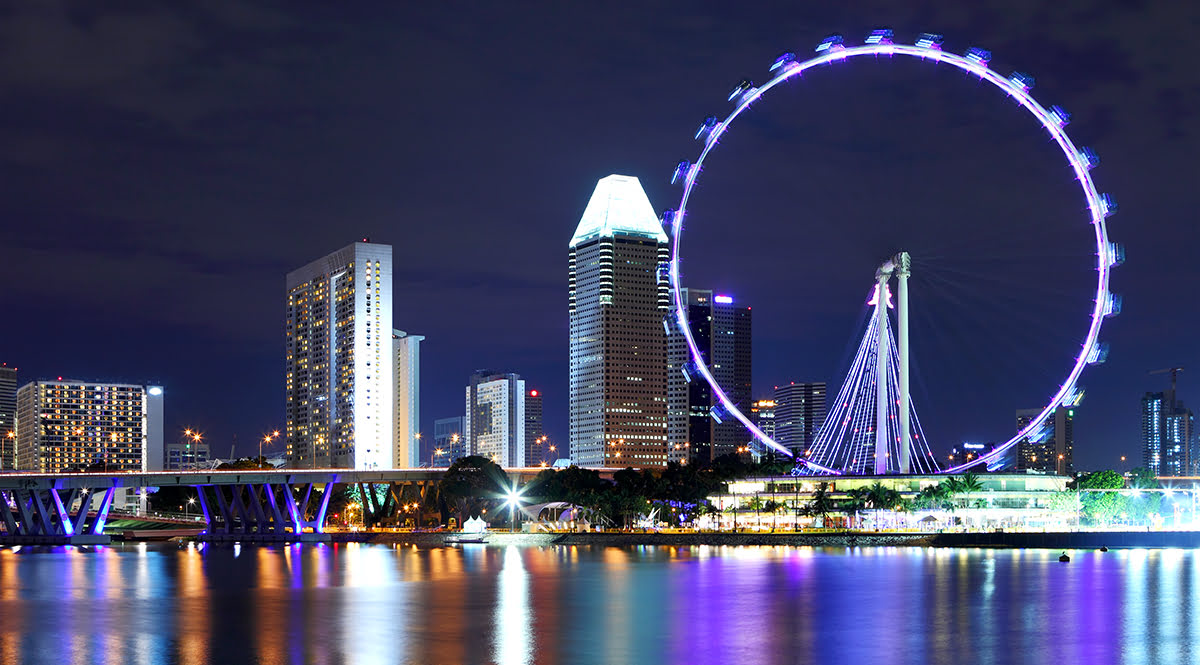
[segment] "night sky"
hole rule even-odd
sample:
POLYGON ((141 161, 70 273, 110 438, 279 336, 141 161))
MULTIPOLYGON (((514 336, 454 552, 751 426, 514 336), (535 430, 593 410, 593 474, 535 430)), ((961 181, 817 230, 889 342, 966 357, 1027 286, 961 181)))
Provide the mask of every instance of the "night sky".
MULTIPOLYGON (((1102 156, 1094 177, 1122 206, 1108 230, 1129 251, 1111 286, 1125 297, 1124 313, 1103 328, 1111 359, 1083 375, 1087 396, 1076 416, 1076 464, 1081 467, 1113 466, 1121 453, 1139 459, 1139 397, 1168 383, 1147 371, 1183 364, 1181 396, 1200 407, 1195 260, 1199 83, 1192 48, 1200 23, 1195 3, 986 1, 966 3, 684 3, 352 3, 256 2, 154 3, 6 3, 0 15, 0 160, 5 185, 0 202, 0 359, 21 369, 20 381, 59 376, 165 385, 169 441, 185 426, 203 430, 218 454, 249 454, 261 432, 283 427, 283 280, 287 271, 362 237, 394 245, 395 327, 427 336, 422 357, 422 430, 431 435, 433 419, 462 414, 464 384, 476 367, 517 371, 546 395, 547 430, 553 440, 567 439, 567 243, 597 179, 614 172, 640 177, 656 209, 676 207, 678 192, 668 182, 674 164, 699 152, 691 134, 707 114, 727 114, 726 94, 743 77, 765 81, 769 64, 784 49, 806 55, 830 31, 857 43, 874 27, 890 26, 904 42, 924 31, 945 33, 947 50, 990 47, 998 72, 1025 71, 1036 77, 1035 98, 1073 112, 1070 135, 1102 156)), ((937 452, 963 440, 1001 440, 1010 434, 1014 409, 1041 405, 1057 387, 1086 331, 1094 247, 1081 196, 1062 158, 1033 120, 1000 93, 944 66, 887 59, 827 67, 772 93, 732 128, 700 180, 682 247, 685 283, 729 293, 755 309, 755 392, 789 380, 841 381, 861 331, 874 268, 899 248, 913 252, 914 398, 937 452)))

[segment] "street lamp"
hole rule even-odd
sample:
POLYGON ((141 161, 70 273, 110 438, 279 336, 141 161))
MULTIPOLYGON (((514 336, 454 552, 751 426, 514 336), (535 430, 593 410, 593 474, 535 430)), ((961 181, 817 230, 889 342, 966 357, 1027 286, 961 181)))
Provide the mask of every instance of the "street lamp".
POLYGON ((508 506, 510 513, 510 532, 515 532, 515 511, 519 504, 523 493, 523 489, 517 489, 515 486, 507 491, 505 505, 508 506))
POLYGON ((189 507, 195 504, 195 497, 189 497, 185 505, 185 519, 189 519, 189 507))
POLYGON ((441 448, 436 448, 431 456, 431 467, 439 466, 436 461, 436 457, 443 455, 446 452, 441 448))
POLYGON ((256 461, 261 468, 264 465, 265 461, 263 457, 263 446, 272 443, 275 438, 279 436, 279 431, 275 429, 272 433, 264 435, 264 436, 259 442, 259 453, 258 458, 256 461))

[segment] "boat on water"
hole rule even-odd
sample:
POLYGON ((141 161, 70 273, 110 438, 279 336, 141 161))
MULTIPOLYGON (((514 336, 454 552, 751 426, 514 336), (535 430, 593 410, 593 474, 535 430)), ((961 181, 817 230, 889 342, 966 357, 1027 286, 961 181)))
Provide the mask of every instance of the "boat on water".
POLYGON ((487 534, 483 533, 456 533, 446 536, 444 542, 447 544, 483 544, 487 542, 487 534))

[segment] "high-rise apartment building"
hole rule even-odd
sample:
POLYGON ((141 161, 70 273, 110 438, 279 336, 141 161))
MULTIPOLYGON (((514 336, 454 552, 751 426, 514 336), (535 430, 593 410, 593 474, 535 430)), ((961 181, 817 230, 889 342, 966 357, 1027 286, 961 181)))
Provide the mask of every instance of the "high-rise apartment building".
POLYGON ((550 457, 544 433, 543 414, 543 398, 541 392, 535 389, 531 389, 526 392, 524 409, 525 417, 525 453, 524 458, 526 466, 538 466, 544 463, 548 464, 554 461, 550 457))
POLYGON ((392 330, 392 352, 394 357, 396 385, 395 390, 395 409, 393 425, 395 431, 394 444, 395 458, 393 464, 394 468, 418 468, 424 458, 419 437, 420 427, 419 411, 420 407, 420 344, 425 338, 419 335, 409 334, 403 331, 392 330))
POLYGON ((392 340, 392 246, 365 242, 354 243, 287 274, 286 353, 286 450, 290 468, 391 468, 395 463, 395 353, 392 340))
POLYGON ((89 467, 101 467, 111 471, 161 471, 164 465, 163 424, 163 391, 161 387, 66 380, 45 380, 26 384, 18 390, 16 423, 17 469, 45 472, 81 471, 89 467))
POLYGON ((670 304, 666 267, 669 261, 668 240, 637 177, 611 175, 598 181, 569 245, 570 379, 570 456, 578 465, 647 468, 663 467, 667 462, 667 382, 666 337, 663 321, 670 304))
POLYGON ((16 461, 15 453, 16 437, 17 381, 17 368, 5 364, 0 365, 0 471, 14 469, 16 461))
MULTIPOLYGON (((731 453, 752 439, 745 427, 722 409, 708 384, 693 370, 684 372, 692 359, 683 335, 675 325, 668 335, 668 454, 671 461, 710 461, 722 455, 731 453)), ((691 333, 703 360, 722 389, 739 408, 746 410, 751 403, 751 308, 735 305, 731 296, 713 294, 711 290, 684 288, 681 293, 687 312, 691 333)))
POLYGON ((518 374, 481 371, 473 375, 466 389, 466 399, 465 436, 470 454, 489 458, 504 468, 525 466, 525 383, 518 374))
POLYGON ((1174 390, 1162 392, 1147 392, 1141 401, 1142 440, 1143 444, 1143 466, 1158 476, 1177 476, 1196 475, 1198 462, 1194 429, 1194 415, 1175 395, 1174 390))
POLYGON ((827 406, 826 382, 791 382, 791 383, 775 387, 774 394, 775 409, 774 438, 776 442, 792 451, 796 456, 804 456, 811 446, 825 419, 827 406))
POLYGON ((458 459, 469 455, 466 443, 464 417, 458 416, 449 418, 439 418, 434 421, 434 433, 433 446, 429 453, 430 466, 439 467, 448 466, 458 459))
MULTIPOLYGON (((1074 408, 1059 406, 1048 420, 1039 436, 1025 439, 1017 443, 1016 460, 1016 469, 1021 470, 1034 470, 1049 474, 1068 475, 1073 474, 1073 426, 1074 408)), ((1016 428, 1019 433, 1040 413, 1042 409, 1024 409, 1016 411, 1016 428)))

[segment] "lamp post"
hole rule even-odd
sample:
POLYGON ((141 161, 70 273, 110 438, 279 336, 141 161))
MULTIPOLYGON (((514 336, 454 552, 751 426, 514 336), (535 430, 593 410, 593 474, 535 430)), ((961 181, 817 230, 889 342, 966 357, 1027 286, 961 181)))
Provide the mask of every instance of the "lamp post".
POLYGON ((519 489, 515 486, 508 490, 505 503, 508 505, 510 513, 510 532, 515 532, 515 511, 521 499, 523 490, 519 489))
POLYGON ((280 434, 278 430, 274 430, 273 432, 264 436, 259 442, 259 451, 258 458, 256 461, 260 468, 266 463, 263 457, 263 448, 264 444, 269 445, 280 434))
POLYGON ((195 504, 195 497, 189 497, 185 505, 185 520, 189 518, 189 507, 195 504))

